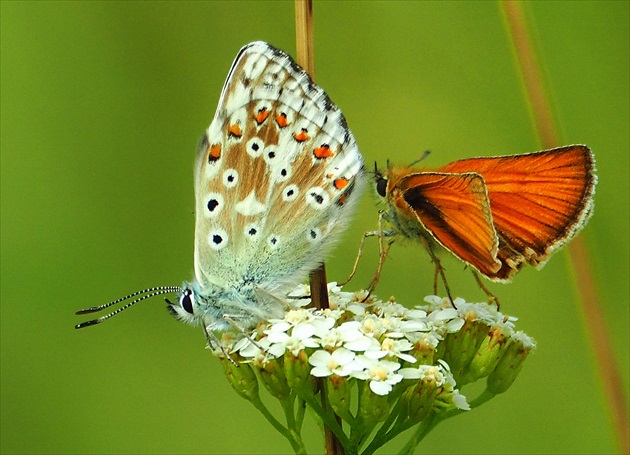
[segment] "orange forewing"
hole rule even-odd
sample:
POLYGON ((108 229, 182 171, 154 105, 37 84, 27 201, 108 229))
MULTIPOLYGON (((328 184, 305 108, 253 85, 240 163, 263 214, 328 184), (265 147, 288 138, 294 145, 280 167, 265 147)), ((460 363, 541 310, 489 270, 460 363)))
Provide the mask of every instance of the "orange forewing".
MULTIPOLYGON (((448 164, 433 172, 417 172, 407 168, 389 169, 387 196, 398 218, 414 219, 443 246, 491 280, 508 282, 526 261, 540 269, 555 250, 571 239, 584 225, 592 213, 593 204, 592 200, 596 181, 594 158, 589 148, 580 144, 545 151, 522 155, 465 159, 448 164)), ((408 236, 413 236, 413 222, 397 220, 400 228, 408 236)))
POLYGON ((404 176, 396 182, 392 193, 396 206, 404 212, 412 213, 421 224, 437 241, 462 259, 485 274, 495 273, 502 265, 496 258, 498 246, 497 236, 493 226, 490 205, 483 180, 480 175, 474 173, 454 174, 423 172, 404 176))

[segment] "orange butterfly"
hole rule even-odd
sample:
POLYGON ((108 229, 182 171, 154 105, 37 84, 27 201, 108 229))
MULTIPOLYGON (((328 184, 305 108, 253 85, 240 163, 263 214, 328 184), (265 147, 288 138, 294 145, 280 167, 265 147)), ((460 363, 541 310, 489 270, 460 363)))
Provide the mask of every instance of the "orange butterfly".
MULTIPOLYGON (((485 277, 493 281, 508 282, 527 262, 540 270, 550 256, 583 228, 593 212, 593 197, 597 180, 594 157, 590 149, 582 144, 563 147, 522 155, 474 158, 459 160, 432 171, 421 171, 406 167, 388 167, 384 174, 376 171, 376 190, 388 206, 382 216, 395 227, 388 235, 398 234, 424 242, 436 266, 435 285, 439 272, 450 296, 442 268, 434 251, 437 243, 485 277)), ((492 297, 484 286, 475 274, 480 286, 492 297)))

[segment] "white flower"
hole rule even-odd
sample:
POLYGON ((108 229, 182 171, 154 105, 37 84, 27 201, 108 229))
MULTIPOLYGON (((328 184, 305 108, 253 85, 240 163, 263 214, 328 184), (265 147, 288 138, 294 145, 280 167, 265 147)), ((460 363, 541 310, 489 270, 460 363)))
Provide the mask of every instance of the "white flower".
POLYGON ((361 368, 355 361, 355 354, 351 351, 344 348, 339 348, 331 353, 324 350, 315 351, 309 358, 309 362, 313 367, 310 374, 316 377, 326 377, 335 374, 339 376, 348 376, 354 371, 361 368))
POLYGON ((403 353, 412 349, 414 345, 405 339, 398 340, 398 339, 385 338, 381 344, 381 350, 385 352, 391 356, 395 356, 403 360, 412 363, 416 363, 416 358, 409 354, 403 353))
POLYGON ((418 332, 406 333, 405 336, 410 342, 414 344, 423 343, 431 346, 435 349, 443 338, 437 331, 433 331, 431 332, 418 332))
POLYGON ((420 365, 415 368, 405 368, 401 369, 399 373, 406 379, 428 379, 434 382, 438 388, 446 382, 446 378, 440 365, 420 365))
POLYGON ((384 334, 387 330, 384 323, 384 319, 377 316, 373 314, 369 314, 363 318, 361 322, 361 329, 364 334, 377 338, 384 334))
MULTIPOLYGON (((361 323, 358 321, 348 321, 340 325, 337 330, 337 333, 345 348, 354 351, 364 351, 370 347, 373 340, 362 333, 361 328, 361 323)), ((319 337, 322 337, 321 333, 319 337)))
POLYGON ((276 353, 269 353, 270 343, 267 337, 265 337, 259 340, 254 344, 250 339, 244 337, 234 345, 232 352, 238 352, 242 357, 265 361, 269 360, 269 357, 278 357, 284 353, 276 353))
POLYGON ((467 400, 465 396, 461 394, 460 394, 458 390, 454 390, 452 398, 452 400, 456 407, 463 410, 471 410, 470 406, 467 402, 467 400))
POLYGON ((370 389, 377 395, 386 395, 392 390, 392 386, 400 382, 403 378, 403 376, 395 372, 400 368, 400 364, 391 361, 371 359, 363 355, 358 355, 355 361, 365 369, 361 371, 352 372, 351 376, 364 380, 369 380, 370 389))
POLYGON ((280 321, 273 325, 269 330, 265 331, 267 335, 266 339, 269 341, 270 345, 267 350, 271 354, 278 357, 283 355, 285 351, 290 351, 293 355, 297 356, 301 349, 318 347, 318 343, 313 337, 316 330, 315 326, 309 323, 299 322, 293 327, 287 327, 286 321, 280 321), (287 333, 289 330, 291 333, 287 333))
POLYGON ((285 321, 293 325, 304 322, 308 322, 312 320, 314 316, 311 310, 307 309, 299 309, 297 310, 292 310, 288 311, 285 315, 284 320, 285 321))

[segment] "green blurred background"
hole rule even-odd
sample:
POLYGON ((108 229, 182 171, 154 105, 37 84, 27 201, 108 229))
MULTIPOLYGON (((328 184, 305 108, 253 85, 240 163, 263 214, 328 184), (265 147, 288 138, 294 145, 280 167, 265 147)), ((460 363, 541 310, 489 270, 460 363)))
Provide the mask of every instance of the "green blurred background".
MULTIPOLYGON (((177 285, 192 275, 193 222, 192 161, 197 140, 211 120, 225 76, 240 46, 261 38, 295 55, 293 2, 1 2, 2 111, 1 138, 2 179, 1 448, 3 453, 289 453, 290 447, 247 402, 237 397, 221 373, 220 365, 205 349, 201 330, 182 325, 168 315, 160 298, 144 303, 101 326, 75 332, 75 311, 151 285, 177 285)), ((540 150, 500 5, 493 2, 316 2, 315 10, 316 79, 344 112, 367 161, 410 163, 428 148, 434 153, 424 162, 430 167, 471 156, 529 152, 540 150)), ((599 175, 595 216, 583 232, 627 398, 629 365, 628 201, 629 141, 629 2, 539 2, 524 4, 549 87, 563 143, 586 143, 596 152, 599 175)), ((601 453, 617 451, 593 349, 587 335, 589 321, 582 316, 567 253, 561 251, 541 273, 525 269, 510 286, 492 285, 506 312, 520 317, 519 326, 540 343, 511 390, 480 408, 441 425, 428 437, 424 451, 435 453, 601 453)), ((432 265, 419 244, 395 244, 377 293, 412 306, 432 291, 432 265)), ((376 227, 377 209, 372 194, 367 194, 353 223, 328 264, 329 280, 342 280, 350 270, 361 233, 376 227)), ((445 259, 454 292, 473 300, 484 297, 460 262, 445 259)), ((367 285, 377 260, 373 242, 352 288, 367 285)), ((306 439, 311 452, 323 449, 313 420, 306 421, 306 439)))

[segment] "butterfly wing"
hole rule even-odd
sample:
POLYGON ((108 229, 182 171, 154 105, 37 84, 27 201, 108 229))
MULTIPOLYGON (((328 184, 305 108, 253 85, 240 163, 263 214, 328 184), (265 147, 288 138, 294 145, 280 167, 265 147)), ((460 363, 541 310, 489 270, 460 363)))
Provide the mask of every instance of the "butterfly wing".
POLYGON ((483 178, 476 173, 457 173, 423 172, 405 175, 401 178, 395 177, 397 170, 390 170, 388 181, 393 183, 389 198, 396 208, 397 223, 402 232, 409 237, 420 235, 426 235, 425 230, 443 246, 455 255, 484 274, 494 274, 501 265, 497 258, 498 241, 492 222, 492 216, 483 178), (418 221, 424 230, 420 231, 416 228, 418 221))
POLYGON ((494 225, 501 241, 499 256, 505 264, 498 273, 488 277, 503 280, 508 279, 518 270, 504 261, 506 256, 521 256, 531 264, 539 268, 543 266, 553 252, 567 242, 585 225, 593 211, 593 197, 596 181, 594 156, 588 147, 581 145, 573 145, 545 151, 522 155, 482 158, 474 158, 457 161, 440 168, 439 172, 474 172, 482 175, 488 192, 494 225))
POLYGON ((263 42, 254 42, 241 49, 228 75, 214 119, 201 141, 196 164, 196 209, 195 276, 201 287, 213 285, 229 289, 251 286, 272 291, 287 283, 294 283, 319 264, 348 219, 363 183, 363 160, 343 115, 327 96, 287 54, 263 42))

